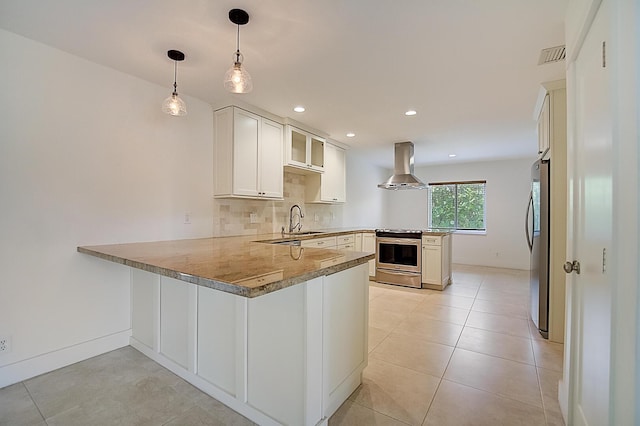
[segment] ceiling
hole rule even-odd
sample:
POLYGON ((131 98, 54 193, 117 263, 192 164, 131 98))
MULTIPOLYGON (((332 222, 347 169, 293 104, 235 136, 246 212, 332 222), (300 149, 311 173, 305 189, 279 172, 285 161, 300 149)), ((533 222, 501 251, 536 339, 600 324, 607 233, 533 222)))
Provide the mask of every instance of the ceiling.
POLYGON ((237 99, 283 117, 289 117, 329 134, 331 138, 348 145, 377 165, 393 167, 393 142, 414 141, 416 165, 525 157, 536 155, 536 137, 533 111, 541 82, 564 78, 565 62, 537 66, 541 49, 564 44, 564 11, 569 0, 379 0, 192 0, 186 1, 166 0, 0 0, 0 27, 104 65, 167 87, 168 95, 173 81, 173 62, 165 56, 168 49, 182 50, 187 57, 178 67, 178 91, 216 106, 231 104, 237 99), (236 42, 236 26, 227 19, 230 8, 246 9, 251 21, 240 29, 240 48, 255 85, 250 94, 226 94, 222 81, 225 71, 231 66, 236 42), (307 107, 302 115, 292 111, 297 104, 307 107), (403 114, 409 108, 418 111, 412 118, 403 114), (347 139, 348 131, 357 135, 347 139))

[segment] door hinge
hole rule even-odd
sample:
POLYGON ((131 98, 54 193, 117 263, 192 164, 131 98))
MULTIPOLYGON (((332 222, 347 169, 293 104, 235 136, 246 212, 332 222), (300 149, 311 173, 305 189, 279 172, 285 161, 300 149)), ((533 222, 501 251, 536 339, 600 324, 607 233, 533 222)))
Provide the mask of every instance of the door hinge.
POLYGON ((606 68, 606 41, 603 41, 602 44, 602 68, 606 68))
POLYGON ((604 274, 606 271, 606 248, 603 248, 602 253, 602 273, 604 274))

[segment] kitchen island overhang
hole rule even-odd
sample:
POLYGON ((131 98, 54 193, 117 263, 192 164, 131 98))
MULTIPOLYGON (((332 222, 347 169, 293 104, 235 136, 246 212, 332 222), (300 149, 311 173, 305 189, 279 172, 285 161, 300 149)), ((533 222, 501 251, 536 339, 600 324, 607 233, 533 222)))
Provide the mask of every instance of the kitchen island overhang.
POLYGON ((327 249, 314 249, 265 243, 253 237, 226 237, 176 240, 89 246, 81 246, 77 248, 78 252, 171 278, 249 298, 255 297, 301 283, 320 276, 329 275, 367 262, 376 256, 370 253, 327 249))
POLYGON ((332 250, 305 248, 259 243, 247 237, 219 238, 80 247, 78 251, 131 267, 132 346, 220 401, 259 424, 324 424, 361 382, 362 371, 368 363, 368 263, 373 254, 332 250))

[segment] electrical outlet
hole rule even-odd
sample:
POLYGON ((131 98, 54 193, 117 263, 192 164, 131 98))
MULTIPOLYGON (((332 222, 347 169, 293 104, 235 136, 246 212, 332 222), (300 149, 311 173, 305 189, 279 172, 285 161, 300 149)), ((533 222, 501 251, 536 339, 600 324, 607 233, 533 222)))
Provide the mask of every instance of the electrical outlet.
POLYGON ((250 223, 254 224, 257 223, 258 223, 258 217, 256 213, 250 213, 250 223))
POLYGON ((315 213, 314 216, 314 222, 319 222, 319 214, 315 213))
POLYGON ((7 353, 11 351, 11 342, 10 337, 6 336, 0 336, 0 354, 7 353))
POLYGON ((191 213, 189 212, 185 212, 184 217, 184 224, 191 224, 191 213))

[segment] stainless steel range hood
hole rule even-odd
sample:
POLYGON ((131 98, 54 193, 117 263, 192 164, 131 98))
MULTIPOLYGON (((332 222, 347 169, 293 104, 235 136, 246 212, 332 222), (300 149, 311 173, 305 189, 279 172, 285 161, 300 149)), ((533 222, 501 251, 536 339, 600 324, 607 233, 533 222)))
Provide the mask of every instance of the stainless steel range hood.
POLYGON ((414 144, 410 142, 395 143, 395 161, 394 174, 386 181, 378 185, 379 188, 395 190, 404 189, 426 189, 427 185, 425 184, 413 174, 414 172, 414 144))

